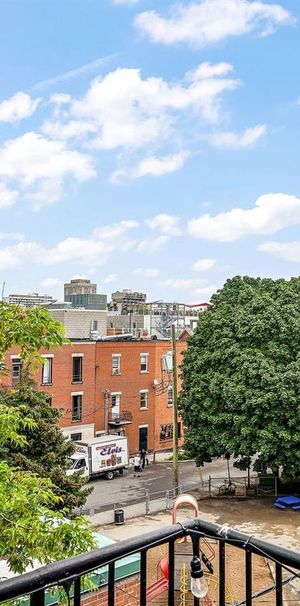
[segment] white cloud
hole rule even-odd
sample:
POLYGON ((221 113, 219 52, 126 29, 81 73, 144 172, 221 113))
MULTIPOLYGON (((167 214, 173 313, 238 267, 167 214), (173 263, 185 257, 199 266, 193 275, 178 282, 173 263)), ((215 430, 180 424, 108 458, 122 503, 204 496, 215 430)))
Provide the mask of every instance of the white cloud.
POLYGON ((110 180, 115 183, 124 178, 131 179, 137 179, 146 176, 162 176, 166 174, 175 172, 181 168, 188 157, 190 153, 182 151, 176 154, 160 157, 153 156, 143 159, 134 169, 118 170, 113 173, 110 180))
MULTIPOLYGON (((59 140, 86 136, 86 143, 90 148, 106 150, 115 150, 122 148, 137 150, 155 144, 159 147, 170 143, 175 136, 176 129, 180 128, 179 119, 192 111, 198 115, 200 129, 201 119, 210 122, 215 122, 219 119, 221 95, 226 91, 234 90, 239 84, 238 80, 225 76, 231 66, 224 67, 224 63, 210 66, 206 63, 188 74, 188 78, 180 82, 169 82, 157 77, 143 78, 139 69, 120 68, 94 80, 83 98, 73 100, 59 121, 47 121, 42 128, 45 133, 59 140)), ((185 159, 184 155, 176 154, 161 158, 153 156, 142 161, 135 171, 139 177, 145 174, 158 174, 178 168, 185 159)))
POLYGON ((169 236, 177 236, 181 235, 181 230, 179 226, 180 218, 177 216, 165 214, 159 214, 151 219, 145 220, 145 224, 153 230, 157 230, 169 236))
POLYGON ((284 243, 273 241, 269 242, 266 242, 258 246, 258 250, 260 251, 269 253, 276 257, 280 258, 286 261, 300 263, 300 241, 284 242, 284 243))
POLYGON ((51 289, 55 288, 62 285, 62 281, 61 280, 57 278, 53 278, 49 277, 50 278, 46 278, 41 281, 40 284, 42 288, 51 289))
POLYGON ((61 122, 57 121, 55 122, 51 121, 47 121, 42 125, 41 130, 44 134, 52 138, 60 140, 60 139, 65 140, 76 138, 77 139, 81 138, 90 133, 94 132, 94 128, 91 124, 87 123, 88 122, 72 120, 66 124, 62 124, 61 122))
POLYGON ((24 234, 20 232, 11 232, 3 233, 5 232, 0 232, 0 240, 10 240, 23 241, 25 238, 24 234))
POLYGON ((109 241, 115 238, 117 238, 126 233, 128 230, 133 229, 138 227, 138 222, 133 220, 123 220, 118 223, 110 225, 105 226, 100 228, 96 228, 93 232, 94 237, 98 239, 105 240, 109 241))
POLYGON ((137 252, 147 252, 152 253, 156 252, 169 241, 169 236, 163 235, 162 235, 155 238, 142 240, 141 242, 137 244, 136 249, 137 252))
POLYGON ((195 69, 187 72, 187 80, 194 81, 202 79, 206 79, 218 76, 222 76, 226 75, 232 71, 233 71, 233 66, 225 62, 221 62, 217 64, 212 64, 209 62, 203 62, 195 69))
POLYGON ((281 193, 275 194, 266 194, 261 196, 257 199, 254 207, 249 209, 235 208, 227 212, 220 213, 214 216, 207 213, 197 218, 191 220, 188 225, 188 231, 194 237, 226 242, 237 240, 250 235, 259 234, 271 234, 291 225, 296 225, 300 223, 300 200, 294 196, 281 193))
POLYGON ((249 128, 244 131, 236 133, 232 132, 220 132, 214 133, 209 136, 209 141, 212 146, 223 149, 231 149, 235 150, 248 148, 254 146, 257 141, 263 137, 266 133, 267 128, 265 124, 260 124, 253 127, 249 128))
POLYGON ((29 117, 34 113, 41 100, 42 99, 33 99, 27 94, 21 91, 11 97, 0 102, 0 122, 13 123, 29 117))
POLYGON ((136 268, 133 273, 147 278, 154 278, 158 276, 160 272, 159 271, 158 269, 154 268, 136 268))
POLYGON ((118 233, 117 225, 104 227, 94 231, 90 238, 70 237, 64 239, 52 247, 48 248, 35 242, 21 242, 15 245, 0 248, 0 267, 2 271, 5 270, 26 265, 36 264, 49 266, 54 265, 60 265, 64 263, 73 263, 77 265, 99 267, 106 263, 113 252, 122 250, 123 253, 137 244, 129 239, 127 232, 133 227, 132 222, 128 221, 126 230, 123 221, 118 233), (109 232, 110 234, 119 233, 117 237, 108 237, 109 232))
POLYGON ((9 190, 6 185, 0 182, 0 209, 4 209, 9 207, 13 205, 17 199, 18 193, 16 190, 9 190))
POLYGON ((255 31, 260 35, 268 35, 272 33, 281 25, 290 24, 294 21, 290 13, 278 4, 270 4, 258 0, 251 2, 247 0, 200 0, 187 3, 177 3, 172 6, 168 17, 162 16, 154 10, 140 13, 135 20, 137 27, 149 37, 151 41, 168 45, 180 42, 185 42, 197 47, 203 47, 209 44, 218 42, 232 36, 240 36, 255 31))
POLYGON ((118 275, 116 273, 113 273, 109 274, 102 280, 104 284, 105 283, 110 283, 114 282, 118 279, 118 275))
MULTIPOLYGON (((6 181, 16 184, 22 192, 23 196, 30 200, 35 208, 55 202, 62 197, 65 177, 70 176, 80 183, 96 175, 90 156, 66 148, 65 144, 60 141, 49 140, 34 132, 29 132, 19 137, 7 141, 0 149, 0 177, 6 181)), ((16 197, 16 192, 5 193, 4 197, 11 205, 16 197)))
POLYGON ((216 259, 208 258, 202 258, 195 262, 192 266, 192 270, 196 272, 203 272, 208 271, 208 270, 213 268, 216 264, 216 259))

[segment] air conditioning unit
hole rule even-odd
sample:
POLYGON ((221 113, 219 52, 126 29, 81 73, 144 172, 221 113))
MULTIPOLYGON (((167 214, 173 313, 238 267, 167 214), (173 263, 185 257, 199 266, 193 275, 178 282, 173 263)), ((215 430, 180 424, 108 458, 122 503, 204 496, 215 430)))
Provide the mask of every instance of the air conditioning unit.
POLYGON ((90 331, 90 337, 91 339, 96 341, 97 339, 98 341, 99 336, 98 331, 90 331))

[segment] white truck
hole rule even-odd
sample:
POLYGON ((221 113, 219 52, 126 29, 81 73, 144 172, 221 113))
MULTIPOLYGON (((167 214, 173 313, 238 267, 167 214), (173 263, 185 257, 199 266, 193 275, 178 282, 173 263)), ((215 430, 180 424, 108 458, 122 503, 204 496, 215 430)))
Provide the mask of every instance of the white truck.
POLYGON ((80 441, 76 442, 76 451, 71 457, 70 466, 66 473, 70 475, 83 470, 82 476, 91 478, 95 476, 104 476, 108 480, 112 480, 116 473, 122 475, 124 470, 128 465, 129 461, 128 448, 128 441, 125 436, 113 435, 105 435, 86 441, 80 441))

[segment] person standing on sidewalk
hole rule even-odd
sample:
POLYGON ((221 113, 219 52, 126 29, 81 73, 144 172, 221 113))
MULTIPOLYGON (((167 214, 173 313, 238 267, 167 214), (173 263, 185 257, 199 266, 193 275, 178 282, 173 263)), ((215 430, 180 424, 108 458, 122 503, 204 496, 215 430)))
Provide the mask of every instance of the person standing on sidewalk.
POLYGON ((142 449, 140 454, 141 462, 142 469, 146 468, 145 467, 146 458, 146 454, 147 454, 145 449, 142 449))
POLYGON ((141 459, 139 453, 137 453, 134 458, 134 475, 135 477, 137 474, 138 478, 140 474, 139 474, 141 466, 141 459))

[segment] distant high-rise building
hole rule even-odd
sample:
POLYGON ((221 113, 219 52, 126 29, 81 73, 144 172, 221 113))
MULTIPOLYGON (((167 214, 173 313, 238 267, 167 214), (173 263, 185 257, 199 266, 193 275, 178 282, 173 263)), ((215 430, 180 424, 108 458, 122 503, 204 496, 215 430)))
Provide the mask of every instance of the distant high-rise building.
POLYGON ((20 306, 30 307, 45 306, 55 302, 56 300, 52 296, 44 294, 32 293, 26 294, 9 294, 8 298, 8 302, 11 304, 22 305, 20 306))
POLYGON ((97 294, 97 285, 90 282, 90 280, 82 278, 73 279, 68 283, 64 284, 64 302, 71 302, 73 308, 82 308, 90 310, 107 310, 107 296, 102 294, 97 294))
POLYGON ((131 311, 135 310, 138 306, 146 302, 147 295, 145 293, 133 291, 129 289, 124 289, 121 291, 117 291, 111 294, 111 302, 109 306, 110 310, 122 314, 126 314, 131 311))
POLYGON ((92 295, 97 293, 97 285, 91 282, 90 280, 82 278, 73 279, 68 283, 64 283, 64 297, 67 301, 66 296, 73 295, 80 295, 85 294, 92 295))

